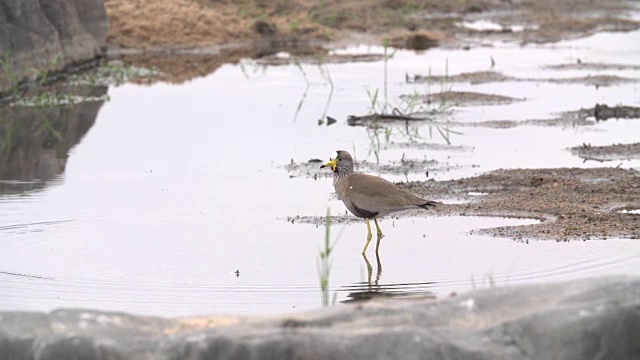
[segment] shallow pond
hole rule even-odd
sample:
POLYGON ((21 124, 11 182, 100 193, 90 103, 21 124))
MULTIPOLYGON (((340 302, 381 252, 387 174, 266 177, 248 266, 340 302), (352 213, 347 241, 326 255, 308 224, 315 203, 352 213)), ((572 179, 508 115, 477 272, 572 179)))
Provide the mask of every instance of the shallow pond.
MULTIPOLYGON (((402 181, 431 179, 442 180, 476 175, 499 168, 619 166, 640 169, 640 161, 584 162, 566 149, 583 144, 601 145, 638 142, 640 120, 610 120, 587 125, 534 126, 525 120, 554 118, 558 112, 594 107, 595 103, 638 105, 639 92, 640 32, 598 34, 589 38, 546 45, 493 44, 468 50, 435 49, 420 53, 397 51, 387 63, 387 97, 390 104, 399 104, 399 95, 436 93, 443 90, 482 92, 527 99, 504 105, 452 106, 431 121, 391 124, 377 130, 346 124, 347 115, 364 115, 384 99, 385 61, 272 65, 250 60, 222 66, 213 73, 179 85, 159 83, 149 86, 131 83, 107 89, 111 100, 102 105, 80 106, 61 114, 70 121, 61 137, 67 145, 49 147, 43 132, 37 123, 51 115, 45 112, 17 112, 25 137, 14 140, 14 154, 3 154, 0 205, 0 309, 45 310, 61 307, 87 307, 162 315, 275 313, 320 306, 318 259, 326 228, 287 220, 288 216, 323 216, 328 206, 334 214, 344 214, 344 206, 335 199, 330 177, 314 177, 286 166, 326 158, 336 149, 352 150, 359 162, 390 164, 406 159, 430 161, 417 170, 405 173, 381 173, 385 178, 402 181), (413 84, 405 81, 406 74, 454 74, 491 69, 522 80, 478 84, 456 83, 413 84), (613 73, 633 80, 605 87, 547 80, 613 73), (547 66, 573 63, 580 62, 633 65, 619 70, 557 70, 547 66), (517 125, 504 128, 468 125, 493 120, 514 120, 517 125), (318 122, 325 113, 339 121, 329 126, 318 122), (369 96, 378 89, 379 100, 373 105, 369 96)), ((363 293, 442 296, 475 288, 640 271, 640 241, 617 240, 559 243, 551 241, 523 242, 468 234, 475 228, 532 223, 536 220, 472 217, 429 217, 386 218, 380 223, 386 235, 380 250, 381 274, 371 248, 367 260, 360 255, 366 232, 364 222, 332 225, 332 239, 338 239, 331 259, 330 292, 341 302, 363 293), (373 266, 370 280, 366 262, 373 266)), ((383 54, 383 48, 359 47, 336 52, 342 54, 383 54)))

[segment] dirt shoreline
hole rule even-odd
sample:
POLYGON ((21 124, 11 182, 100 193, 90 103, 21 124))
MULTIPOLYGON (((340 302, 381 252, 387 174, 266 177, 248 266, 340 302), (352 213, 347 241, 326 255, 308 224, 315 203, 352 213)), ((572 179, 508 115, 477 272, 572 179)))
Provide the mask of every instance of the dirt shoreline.
POLYGON ((506 39, 523 42, 546 42, 586 35, 599 30, 624 31, 638 28, 640 23, 625 16, 635 5, 629 1, 617 0, 597 0, 588 2, 577 0, 502 1, 494 0, 453 0, 445 2, 434 0, 388 0, 384 1, 356 0, 320 2, 308 0, 267 1, 263 0, 234 1, 228 0, 106 0, 105 4, 110 22, 108 41, 113 46, 142 49, 207 47, 269 38, 301 43, 315 41, 337 44, 381 43, 385 39, 400 47, 425 48, 441 43, 451 44, 479 37, 485 40, 506 39), (464 21, 490 20, 500 24, 483 29, 464 21))
POLYGON ((234 1, 230 0, 104 0, 109 19, 108 56, 123 57, 126 62, 141 66, 156 66, 162 73, 158 80, 179 83, 212 71, 223 63, 234 63, 245 57, 258 58, 284 51, 297 57, 327 55, 329 49, 359 44, 389 45, 394 47, 422 50, 435 46, 465 48, 479 46, 488 41, 508 41, 520 43, 543 43, 589 35, 597 31, 627 31, 640 28, 640 22, 630 19, 628 13, 640 7, 632 2, 621 0, 598 0, 586 2, 579 0, 504 1, 494 0, 455 0, 444 2, 437 0, 357 0, 322 2, 307 0, 268 1, 264 0, 234 1), (488 29, 477 29, 476 22, 491 21, 496 25, 488 29))
POLYGON ((461 204, 449 204, 438 207, 437 211, 438 215, 453 215, 500 216, 530 218, 541 220, 538 224, 477 230, 478 233, 521 240, 531 239, 562 240, 622 238, 640 239, 640 215, 621 211, 640 209, 640 172, 615 168, 595 168, 591 169, 571 168, 559 168, 557 169, 520 169, 498 170, 475 177, 449 181, 408 183, 401 186, 425 197, 450 198, 469 202, 461 204), (481 193, 481 196, 473 196, 468 193, 481 193))

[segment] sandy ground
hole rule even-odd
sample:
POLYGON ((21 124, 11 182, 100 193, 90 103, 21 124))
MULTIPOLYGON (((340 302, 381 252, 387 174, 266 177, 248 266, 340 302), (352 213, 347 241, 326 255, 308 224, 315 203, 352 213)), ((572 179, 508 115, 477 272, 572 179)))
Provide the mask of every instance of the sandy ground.
MULTIPOLYGON (((283 50, 298 56, 326 54, 328 48, 357 43, 384 44, 421 50, 432 46, 467 47, 480 41, 503 40, 519 42, 548 42, 588 35, 596 31, 625 31, 640 28, 640 23, 626 17, 633 2, 618 0, 514 0, 510 1, 496 0, 358 0, 336 1, 284 0, 278 1, 256 0, 105 0, 110 22, 108 39, 110 56, 123 56, 126 61, 139 65, 157 67, 163 75, 158 80, 180 83, 212 72, 222 64, 235 62, 244 57, 259 58, 267 64, 283 60, 271 55, 283 50), (464 25, 479 20, 498 21, 502 27, 480 32, 464 25)), ((440 182, 430 181, 400 185, 428 198, 453 199, 463 204, 443 204, 436 209, 435 215, 492 215, 537 218, 542 222, 535 225, 486 229, 483 233, 520 239, 599 239, 611 237, 640 238, 640 216, 623 211, 640 208, 640 176, 638 172, 613 168, 592 169, 523 169, 501 170, 471 178, 440 182), (486 195, 470 196, 470 191, 486 195)), ((593 108, 561 114, 556 119, 530 120, 524 122, 496 121, 458 125, 502 128, 530 124, 554 126, 569 123, 587 126, 610 115, 617 117, 628 113, 637 116, 637 109, 622 107, 611 109, 597 105, 593 108)), ((640 144, 614 145, 598 148, 585 144, 569 150, 587 161, 640 158, 640 144)), ((446 80, 473 83, 528 80, 510 78, 500 73, 489 71, 457 75, 446 80)), ((521 100, 508 98, 487 98, 475 93, 452 93, 445 96, 459 105, 521 100)), ((562 80, 594 86, 606 86, 637 80, 615 77, 588 77, 562 80)), ((305 164, 289 164, 286 169, 294 176, 328 176, 315 171, 317 162, 305 164)), ((609 64, 578 63, 565 65, 567 70, 614 66, 609 64)), ((325 221, 321 217, 295 217, 288 220, 318 223, 325 221)), ((420 164, 403 163, 386 171, 401 173, 409 166, 425 166, 420 164)), ((353 118, 351 125, 367 126, 370 118, 353 118)), ((406 81, 439 81, 415 74, 406 81)), ((348 59, 327 57, 324 61, 365 61, 369 59, 348 59)), ((350 215, 333 219, 338 222, 360 221, 350 215)), ((378 118, 374 121, 398 121, 378 118)))
POLYGON ((494 29, 492 35, 516 37, 526 42, 554 41, 559 39, 591 32, 597 29, 624 30, 639 27, 637 22, 628 19, 623 15, 630 5, 628 1, 604 0, 565 0, 561 1, 547 0, 510 1, 490 0, 358 0, 336 1, 284 0, 278 1, 256 0, 235 1, 230 0, 105 0, 110 22, 109 41, 112 45, 146 49, 158 47, 184 48, 220 45, 260 39, 264 37, 294 39, 301 41, 317 40, 334 41, 348 40, 362 42, 368 40, 373 41, 407 39, 406 45, 421 45, 429 44, 414 40, 423 36, 435 41, 452 40, 475 32, 457 25, 461 20, 488 17, 500 20, 502 24, 517 24, 525 27, 525 31, 517 31, 512 28, 494 29))
POLYGON ((326 53, 327 48, 351 44, 389 44, 395 47, 418 49, 425 49, 434 46, 465 47, 481 40, 507 40, 519 42, 546 42, 587 35, 598 30, 622 31, 640 28, 640 23, 627 17, 631 2, 620 0, 563 0, 510 0, 358 0, 336 1, 284 0, 277 1, 257 0, 105 0, 110 25, 108 34, 109 54, 116 56, 127 54, 126 61, 140 65, 155 65, 162 73, 161 81, 181 82, 214 70, 222 63, 235 62, 244 57, 257 58, 282 51, 298 55, 326 53), (498 20, 504 27, 480 32, 460 25, 475 20, 498 20), (175 57, 173 62, 153 56, 167 53, 188 56, 188 61, 175 57), (211 54, 217 54, 221 59, 212 61, 211 54))
POLYGON ((439 206, 437 213, 447 215, 492 215, 535 218, 543 222, 535 225, 486 229, 478 231, 496 236, 524 239, 534 238, 541 239, 567 240, 580 239, 584 240, 617 237, 640 239, 640 214, 630 214, 622 211, 640 208, 640 172, 615 168, 580 169, 574 168, 561 168, 559 169, 520 169, 500 170, 472 178, 438 182, 407 183, 401 186, 426 197, 452 198, 469 201, 468 203, 439 206), (485 194, 481 196, 470 196, 469 192, 485 194))

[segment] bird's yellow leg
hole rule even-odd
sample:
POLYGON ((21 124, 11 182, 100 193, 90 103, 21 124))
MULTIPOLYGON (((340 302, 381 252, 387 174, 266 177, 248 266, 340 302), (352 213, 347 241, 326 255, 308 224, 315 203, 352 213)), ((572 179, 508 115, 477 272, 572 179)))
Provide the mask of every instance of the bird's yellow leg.
POLYGON ((374 218, 374 220, 377 230, 377 235, 380 240, 381 238, 385 236, 384 235, 382 232, 380 227, 377 221, 378 220, 374 218))
POLYGON ((384 236, 377 221, 378 220, 374 218, 374 220, 377 230, 377 237, 376 254, 377 254, 379 249, 380 243, 381 240, 384 236))
POLYGON ((372 238, 372 234, 370 224, 370 222, 368 218, 365 218, 365 221, 367 226, 368 232, 367 237, 367 241, 362 252, 364 255, 370 242, 372 238))
POLYGON ((371 291, 371 281, 372 271, 372 267, 365 253, 362 254, 362 255, 365 261, 367 267, 368 277, 368 281, 367 283, 369 287, 369 291, 371 291))

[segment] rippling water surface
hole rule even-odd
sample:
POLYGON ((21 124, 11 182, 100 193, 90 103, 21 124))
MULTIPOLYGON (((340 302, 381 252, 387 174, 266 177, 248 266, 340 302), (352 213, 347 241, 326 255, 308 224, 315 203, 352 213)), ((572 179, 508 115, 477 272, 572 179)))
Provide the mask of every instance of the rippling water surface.
MULTIPOLYGON (((11 118, 0 118, 13 135, 11 152, 3 150, 0 177, 0 309, 49 310, 60 307, 87 307, 162 315, 274 313, 320 306, 318 255, 324 240, 325 227, 285 221, 290 215, 322 216, 329 206, 334 214, 342 214, 345 208, 331 196, 333 190, 330 178, 316 179, 286 170, 286 164, 326 158, 336 149, 350 149, 360 161, 391 163, 403 158, 435 160, 439 166, 404 175, 381 174, 396 181, 426 179, 425 172, 437 180, 467 177, 502 168, 619 166, 640 169, 640 160, 591 163, 574 156, 565 148, 585 144, 637 143, 640 125, 638 120, 610 120, 590 126, 518 126, 504 129, 444 126, 448 139, 431 123, 416 124, 409 129, 394 127, 383 135, 345 124, 347 115, 365 115, 372 104, 366 92, 384 88, 383 61, 324 65, 302 64, 309 86, 296 65, 269 66, 249 61, 236 65, 224 65, 211 74, 179 85, 159 83, 149 86, 130 84, 102 89, 112 100, 103 104, 89 104, 56 112, 60 137, 38 130, 51 113, 13 110, 11 118), (317 122, 325 111, 339 122, 329 126, 317 122), (426 150, 418 144, 441 145, 426 150)), ((476 228, 536 223, 532 220, 476 217, 405 217, 381 221, 385 235, 379 260, 371 251, 367 259, 360 255, 366 232, 364 222, 332 226, 332 238, 337 240, 330 275, 330 290, 339 301, 372 296, 441 296, 476 288, 614 274, 640 273, 640 243, 630 240, 572 242, 534 241, 527 243, 468 234, 476 228)), ((490 69, 490 57, 495 58, 496 70, 518 78, 578 77, 607 71, 552 70, 544 66, 581 61, 640 65, 640 32, 599 34, 589 38, 550 45, 523 46, 504 44, 467 51, 438 49, 417 53, 399 50, 388 63, 388 98, 395 102, 401 94, 439 90, 438 85, 406 84, 404 74, 453 74, 490 69)), ((486 92, 527 99, 510 105, 456 107, 451 120, 463 121, 548 119, 557 112, 592 107, 597 103, 638 105, 639 82, 600 87, 531 80, 473 85, 464 83, 448 84, 456 91, 486 92)), ((360 47, 341 51, 352 53, 382 53, 382 48, 360 47)), ((615 74, 640 80, 640 70, 621 70, 615 74)))

